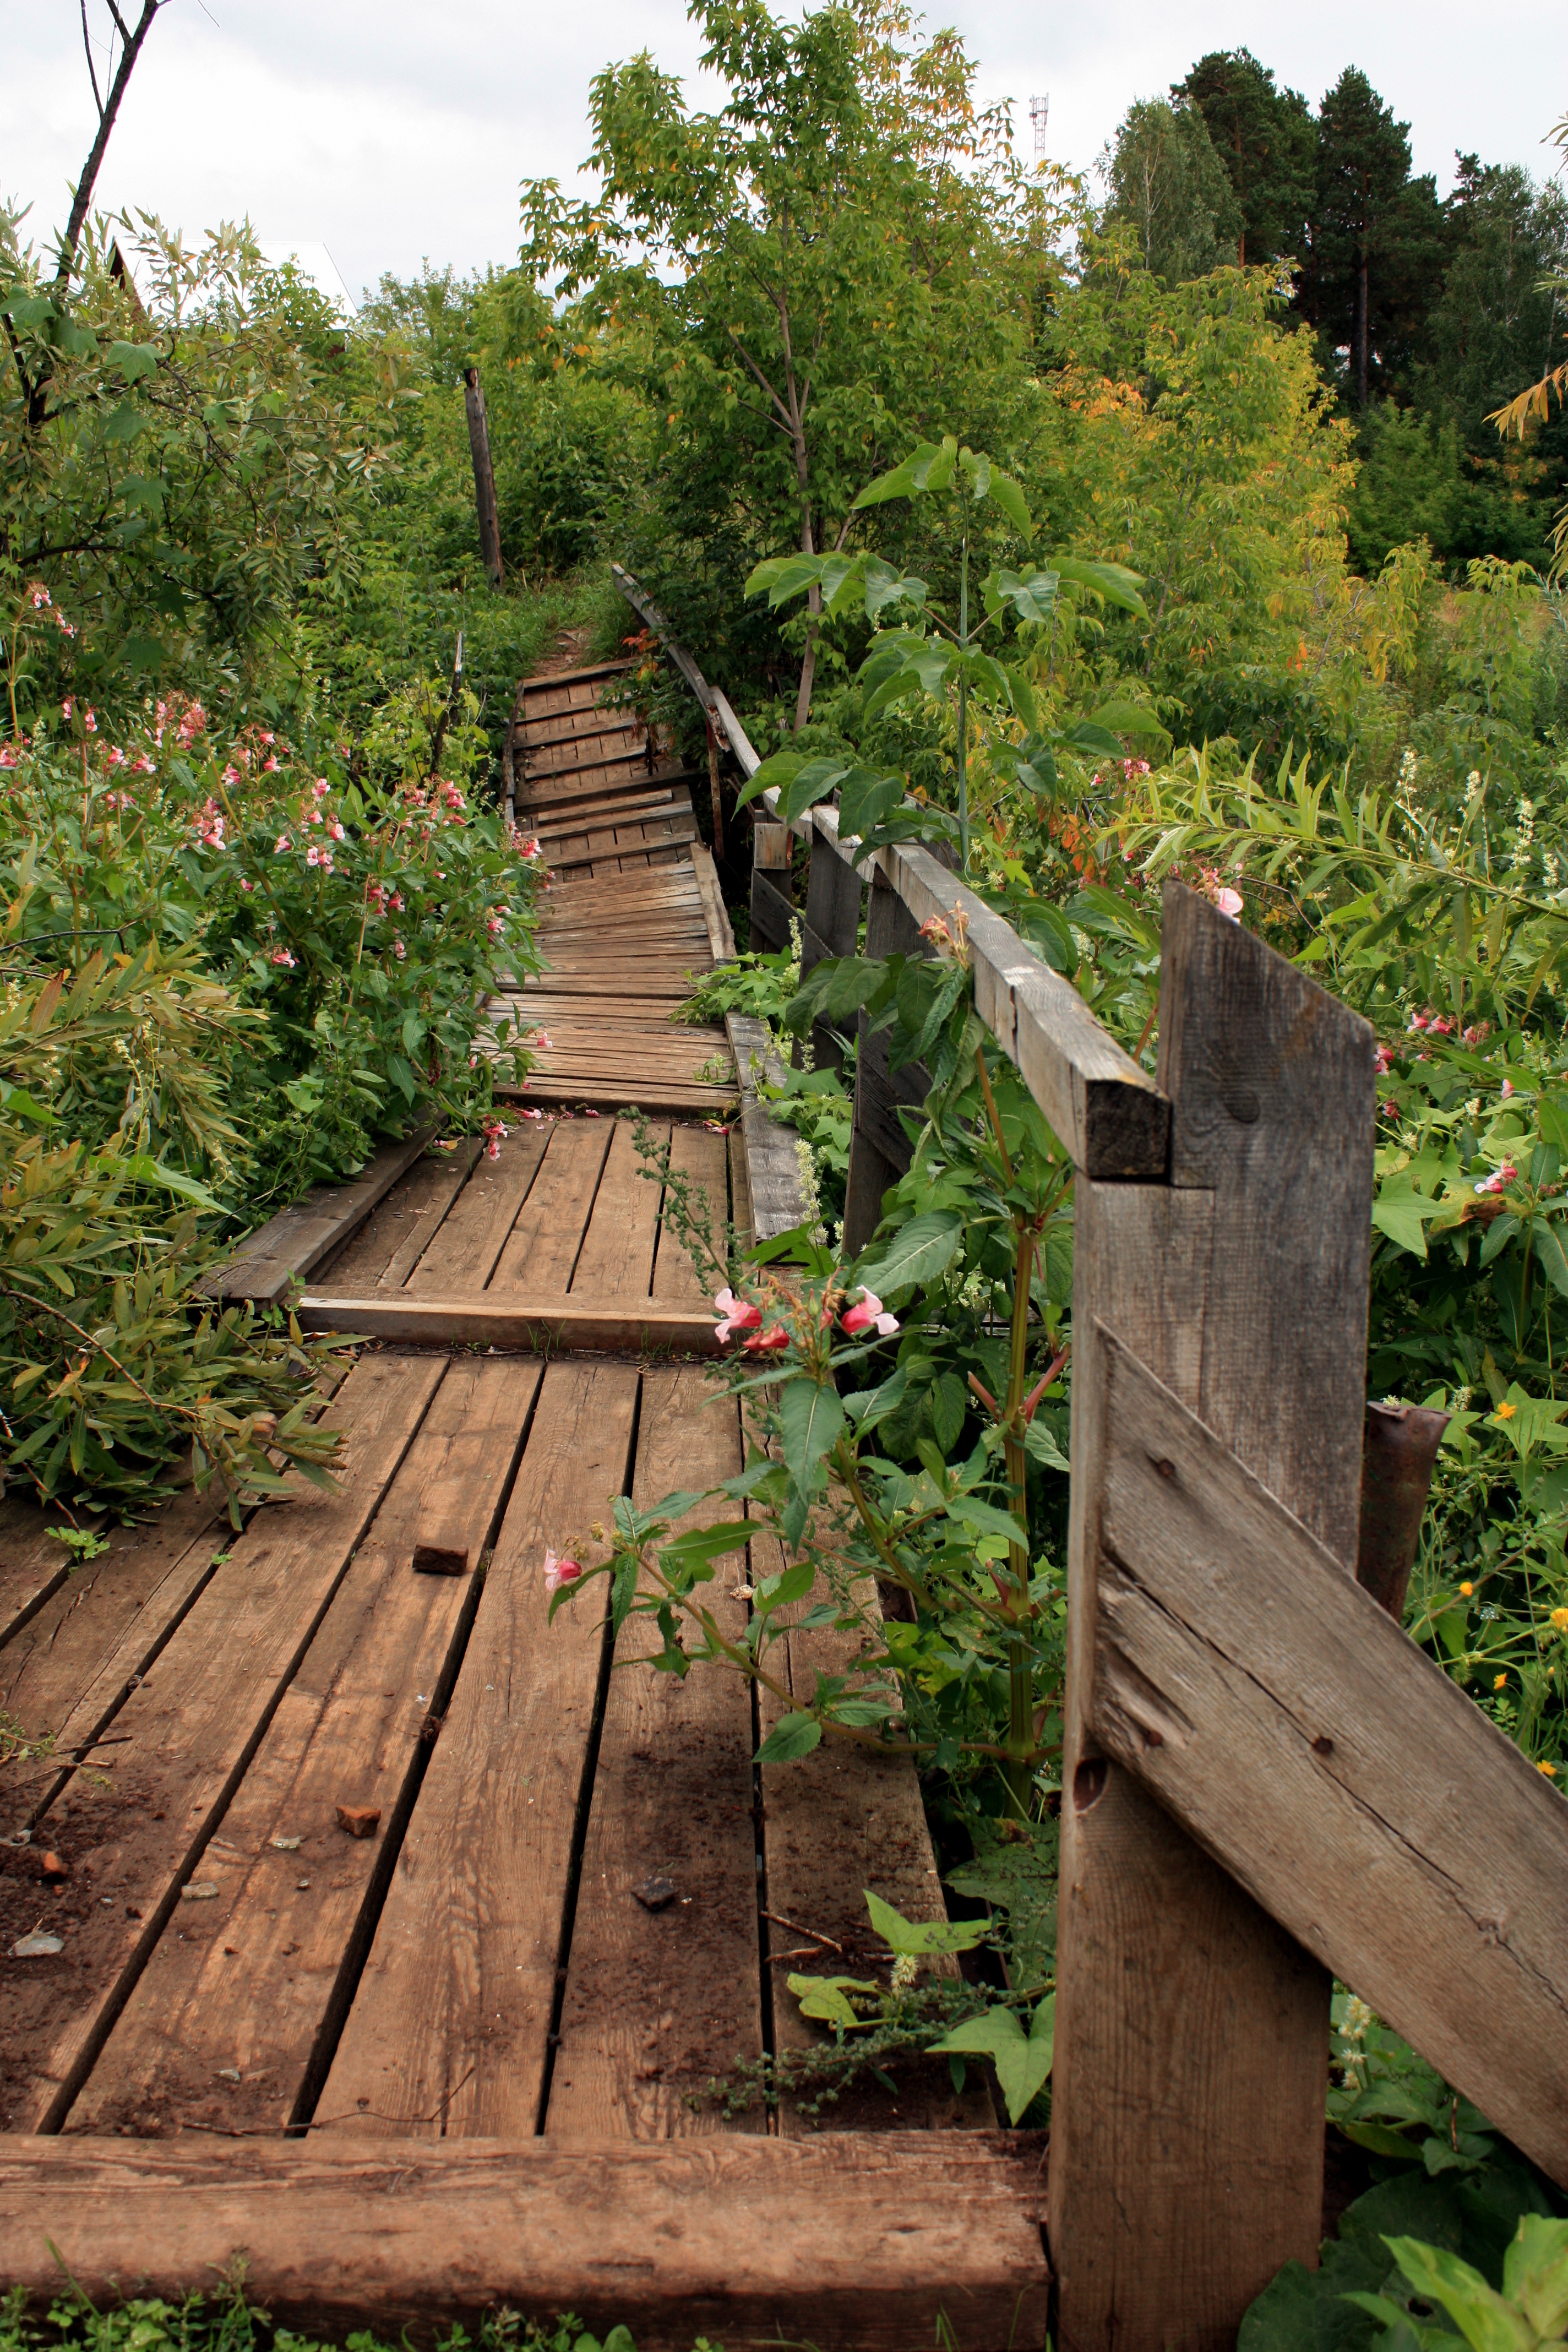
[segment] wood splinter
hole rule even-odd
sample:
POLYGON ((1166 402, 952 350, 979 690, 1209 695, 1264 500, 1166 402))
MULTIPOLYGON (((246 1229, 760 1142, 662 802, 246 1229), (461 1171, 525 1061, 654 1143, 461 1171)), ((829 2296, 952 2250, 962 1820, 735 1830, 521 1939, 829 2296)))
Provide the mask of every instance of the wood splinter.
POLYGON ((370 1838, 374 1834, 381 1821, 381 1809, 365 1806, 339 1804, 336 1808, 337 1820, 341 1828, 353 1837, 359 1839, 370 1838))

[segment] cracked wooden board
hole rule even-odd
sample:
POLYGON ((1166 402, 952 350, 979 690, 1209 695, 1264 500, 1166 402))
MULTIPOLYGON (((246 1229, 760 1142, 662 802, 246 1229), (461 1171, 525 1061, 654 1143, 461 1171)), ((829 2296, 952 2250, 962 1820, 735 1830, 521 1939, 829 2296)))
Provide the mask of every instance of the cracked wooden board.
POLYGON ((1100 1740, 1233 1876, 1554 2179, 1568 2187, 1568 1801, 1144 1365, 1101 1327, 1104 1394, 1093 1721, 1100 1740))

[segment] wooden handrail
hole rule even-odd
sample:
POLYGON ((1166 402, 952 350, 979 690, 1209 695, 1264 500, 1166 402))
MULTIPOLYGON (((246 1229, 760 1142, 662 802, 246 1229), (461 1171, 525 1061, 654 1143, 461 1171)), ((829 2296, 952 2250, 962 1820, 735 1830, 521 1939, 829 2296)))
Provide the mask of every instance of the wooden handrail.
MULTIPOLYGON (((1072 985, 1045 964, 1008 923, 917 844, 895 845, 857 862, 855 837, 841 840, 837 809, 820 804, 791 828, 857 872, 879 875, 919 923, 959 910, 966 919, 974 973, 976 1010, 1026 1082, 1077 1167, 1096 1178, 1160 1181, 1167 1171, 1171 1107, 1155 1084, 1099 1023, 1072 985)), ((676 641, 667 619, 622 565, 612 564, 615 583, 658 636, 715 726, 721 729, 746 776, 752 776, 762 762, 725 697, 709 685, 690 655, 676 641)), ((773 788, 762 794, 763 803, 776 819, 780 794, 773 788)))

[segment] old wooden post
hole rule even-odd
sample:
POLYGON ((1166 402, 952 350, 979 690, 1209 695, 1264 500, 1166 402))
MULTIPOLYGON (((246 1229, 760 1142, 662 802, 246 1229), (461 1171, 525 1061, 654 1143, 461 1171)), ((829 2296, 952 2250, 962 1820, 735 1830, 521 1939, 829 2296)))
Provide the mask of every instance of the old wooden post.
MULTIPOLYGON (((917 1110, 931 1087, 930 1075, 922 1064, 907 1065, 897 1073, 889 1072, 887 1036, 871 1033, 864 1015, 860 1016, 853 1123, 844 1226, 844 1245, 852 1254, 868 1244, 880 1219, 882 1196, 910 1167, 910 1147, 898 1115, 900 1106, 917 1110)), ((867 913, 866 955, 875 961, 896 953, 921 957, 931 953, 914 916, 879 869, 873 876, 867 913)))
MULTIPOLYGON (((805 911, 801 925, 803 977, 818 962, 829 958, 852 958, 858 950, 863 887, 860 871, 818 834, 814 831, 805 911)), ((838 1066, 844 1057, 830 1028, 822 1023, 814 1024, 812 1036, 815 1067, 838 1066)))
POLYGON ((789 896, 793 840, 789 826, 758 820, 752 826, 752 870, 750 906, 752 947, 777 952, 788 948, 790 940, 790 923, 794 913, 789 896))
POLYGON ((1204 899, 1172 883, 1165 887, 1159 1079, 1173 1108, 1168 1182, 1077 1181, 1069 1615, 1057 2032, 1049 2172, 1050 2254, 1058 2283, 1060 2352, 1228 2352, 1246 2307, 1287 2258, 1314 2259, 1321 2231, 1329 1979, 1325 1971, 1193 1842, 1096 1739, 1096 1592, 1101 1565, 1094 1511, 1106 1433, 1094 1424, 1101 1378, 1097 1321, 1138 1356, 1352 1574, 1357 1554, 1373 1139, 1373 1040, 1371 1027, 1204 899))
POLYGON ((492 588, 499 592, 503 583, 500 525, 484 399, 477 366, 470 366, 464 370, 465 403, 471 453, 481 554, 492 588))

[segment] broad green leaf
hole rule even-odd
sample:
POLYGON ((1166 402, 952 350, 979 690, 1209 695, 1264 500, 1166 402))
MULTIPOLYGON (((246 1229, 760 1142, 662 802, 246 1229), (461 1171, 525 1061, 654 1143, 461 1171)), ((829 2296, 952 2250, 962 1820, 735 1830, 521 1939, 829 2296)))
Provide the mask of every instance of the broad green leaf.
POLYGON ((844 1406, 834 1386, 797 1377, 785 1382, 779 1395, 781 1451, 793 1485, 798 1496, 806 1496, 813 1489, 816 1472, 845 1426, 844 1406))
POLYGON ((798 1999, 803 2015, 850 2030, 862 2030, 876 2021, 859 2016, 846 1996, 855 1990, 868 1995, 878 1995, 882 1989, 876 1981, 857 1979, 847 1977, 816 1978, 792 1973, 786 1979, 787 1989, 798 1999))
POLYGON ((1442 2306, 1474 2352, 1537 2352, 1537 2332, 1495 2292, 1479 2273, 1451 2252, 1407 2238, 1388 2237, 1384 2242, 1410 2284, 1427 2301, 1442 2306))
POLYGON ((780 795, 779 820, 784 823, 793 823, 817 803, 830 797, 851 771, 843 761, 830 756, 811 759, 798 769, 780 795))
MULTIPOLYGON (((759 1763, 784 1763, 796 1760, 814 1750, 820 1743, 823 1735, 820 1723, 812 1716, 794 1712, 781 1718, 760 1747, 753 1760, 759 1763)), ((795 1981, 791 1979, 791 1989, 795 1990, 795 1981)))
POLYGON ((955 1496, 945 1505, 948 1517, 981 1534, 1000 1536, 1011 1544, 1026 1545, 1026 1531, 1013 1516, 974 1496, 955 1496))
POLYGON ((1022 539, 1027 540, 1033 537, 1035 528, 1023 490, 1015 479, 996 469, 993 469, 990 485, 990 494, 1022 539))
POLYGON ((1010 2122, 1016 2126, 1050 2075, 1054 2054, 1054 1997, 1051 1993, 1037 2005, 1026 2037, 1016 2011, 1000 2008, 960 2022, 942 2040, 929 2046, 933 2054, 989 2054, 995 2064, 998 2081, 1007 2103, 1010 2122))
POLYGON ((1427 1256, 1424 1225, 1442 1213, 1440 1204, 1415 1192, 1406 1176, 1385 1181, 1373 1204, 1372 1218, 1374 1226, 1403 1249, 1423 1260, 1427 1256))
POLYGON ((1053 557, 1053 562, 1063 581, 1087 588, 1110 604, 1130 612, 1147 623, 1149 617, 1140 592, 1142 585, 1142 576, 1117 563, 1089 562, 1069 557, 1053 557))
POLYGON ((933 1281, 952 1262, 961 1244, 963 1221, 956 1211, 925 1213, 904 1224, 885 1245, 861 1261, 856 1269, 856 1279, 886 1298, 933 1281))
POLYGON ((872 1890, 865 1889, 865 1895, 872 1927, 895 1954, 914 1957, 952 1954, 973 1948, 984 1938, 989 1924, 986 1920, 910 1922, 872 1890))

